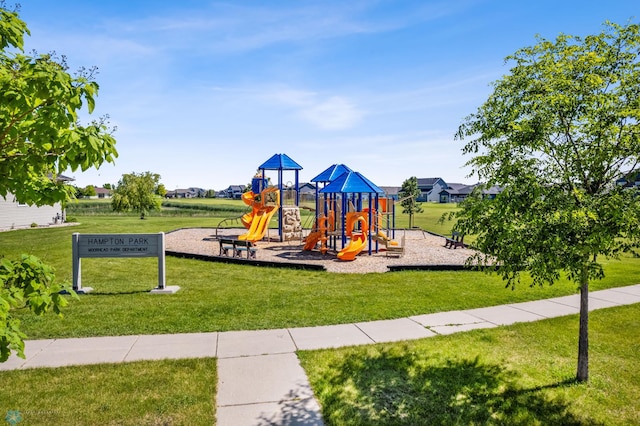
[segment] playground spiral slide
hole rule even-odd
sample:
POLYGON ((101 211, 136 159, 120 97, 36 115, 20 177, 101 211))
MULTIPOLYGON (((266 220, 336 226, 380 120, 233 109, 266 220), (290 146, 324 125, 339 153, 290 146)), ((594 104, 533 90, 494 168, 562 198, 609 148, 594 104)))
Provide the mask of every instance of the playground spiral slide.
POLYGON ((366 216, 363 212, 347 213, 347 225, 348 233, 351 237, 350 241, 337 255, 338 259, 346 261, 354 260, 357 255, 366 247, 368 223, 366 216), (352 231, 357 222, 361 222, 361 233, 356 233, 352 231))
POLYGON ((256 201, 257 195, 250 190, 242 195, 242 200, 248 205, 252 206, 252 211, 245 214, 241 219, 243 224, 249 231, 237 237, 240 240, 245 240, 255 242, 261 239, 265 236, 272 218, 279 208, 279 192, 277 188, 267 188, 260 193, 260 201, 256 201), (275 205, 266 205, 265 202, 269 193, 276 193, 276 199, 275 205))

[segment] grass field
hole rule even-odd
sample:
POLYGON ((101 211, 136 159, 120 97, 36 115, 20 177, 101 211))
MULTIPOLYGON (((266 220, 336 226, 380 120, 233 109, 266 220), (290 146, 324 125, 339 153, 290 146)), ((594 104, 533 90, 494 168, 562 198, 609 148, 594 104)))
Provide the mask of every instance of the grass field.
POLYGON ((640 421, 640 371, 637 366, 640 349, 640 304, 595 311, 591 313, 591 379, 586 385, 574 382, 577 351, 578 321, 577 315, 542 321, 394 344, 385 344, 298 353, 322 408, 323 416, 327 425, 573 425, 633 425, 640 421))
MULTIPOLYGON (((21 315, 25 331, 30 338, 70 337, 210 331, 242 330, 321 325, 395 318, 446 310, 465 309, 565 295, 575 293, 575 285, 565 280, 545 288, 531 288, 525 283, 514 290, 507 290, 499 278, 472 271, 450 272, 430 272, 410 271, 381 274, 332 274, 323 272, 251 267, 168 257, 166 261, 167 285, 178 285, 182 289, 175 295, 150 295, 148 291, 157 285, 157 259, 82 259, 83 286, 95 288, 93 292, 71 303, 64 311, 65 317, 21 315)), ((186 227, 212 226, 216 219, 197 217, 154 217, 144 220, 127 216, 91 216, 83 217, 79 226, 14 231, 1 234, 0 253, 13 258, 23 252, 35 254, 56 268, 58 278, 70 281, 72 272, 71 233, 106 233, 157 232, 186 227)), ((606 261, 606 279, 592 285, 593 290, 640 282, 640 260, 627 258, 623 261, 606 261)))
MULTIPOLYGON (((577 351, 577 316, 403 343, 327 351, 304 352, 300 355, 329 424, 632 424, 639 418, 637 357, 640 347, 638 305, 592 313, 592 381, 585 386, 572 383, 577 351)), ((45 338, 262 329, 358 322, 524 301, 576 293, 575 285, 565 280, 542 288, 530 288, 526 279, 516 290, 506 289, 499 278, 476 272, 406 272, 356 275, 231 265, 168 257, 167 262, 167 284, 182 287, 175 295, 151 295, 147 292, 157 284, 156 259, 83 259, 83 285, 94 287, 94 292, 71 301, 63 318, 19 314, 28 338, 45 338)), ((212 424, 215 420, 215 360, 185 360, 4 372, 0 372, 0 380, 11 385, 0 387, 0 413, 21 409, 26 424, 212 424), (124 404, 121 395, 131 395, 124 404)), ((12 231, 0 234, 0 254, 13 258, 23 252, 35 254, 56 268, 58 279, 71 280, 71 233, 134 233, 167 232, 178 228, 215 227, 224 216, 217 210, 195 215, 158 215, 141 221, 137 216, 93 213, 77 216, 81 225, 12 231)), ((640 259, 604 260, 606 279, 591 284, 593 290, 640 283, 640 259)), ((429 205, 416 219, 416 224, 430 231, 447 233, 437 220, 452 205, 429 205)))

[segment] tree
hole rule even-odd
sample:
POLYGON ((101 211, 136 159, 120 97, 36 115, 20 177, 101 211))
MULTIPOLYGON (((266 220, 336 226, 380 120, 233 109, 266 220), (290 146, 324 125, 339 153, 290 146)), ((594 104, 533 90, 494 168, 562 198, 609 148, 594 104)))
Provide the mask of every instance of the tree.
POLYGON ((475 246, 482 252, 472 259, 488 270, 498 271, 511 287, 520 282, 521 273, 526 272, 532 277, 532 285, 553 284, 563 273, 580 288, 580 309, 577 381, 588 381, 588 302, 589 282, 604 277, 601 257, 616 257, 625 252, 634 252, 640 244, 640 206, 637 188, 624 188, 615 181, 637 168, 640 157, 640 26, 632 24, 622 26, 607 22, 602 33, 584 38, 560 34, 554 42, 539 37, 536 45, 519 50, 506 59, 514 63, 509 74, 493 84, 493 92, 477 112, 464 120, 456 135, 459 139, 471 138, 462 151, 474 156, 468 163, 481 180, 504 187, 504 191, 493 200, 483 199, 480 188, 461 205, 454 228, 463 233, 477 235, 475 246))
POLYGON ((409 227, 414 227, 413 215, 417 213, 421 213, 423 210, 420 203, 416 202, 416 199, 422 194, 418 186, 417 178, 414 176, 404 181, 399 194, 401 200, 400 203, 403 208, 402 213, 405 214, 409 214, 409 227))
MULTIPOLYGON (((78 113, 85 105, 90 113, 94 110, 94 99, 98 92, 98 85, 93 79, 94 70, 81 69, 76 76, 70 75, 63 60, 56 60, 53 55, 24 54, 24 36, 30 34, 25 22, 20 19, 17 10, 7 10, 0 0, 0 196, 14 195, 17 201, 31 205, 51 205, 57 202, 65 202, 75 189, 56 178, 66 170, 86 170, 114 160, 117 155, 115 141, 104 119, 83 126, 78 119, 78 113)), ((64 289, 72 291, 68 283, 56 283, 53 269, 34 256, 23 254, 18 260, 0 258, 0 362, 6 361, 12 350, 24 358, 24 334, 20 329, 20 322, 12 313, 18 309, 27 309, 38 315, 51 311, 60 315, 60 310, 68 301, 58 293, 64 289)))
POLYGON ((97 194, 95 187, 92 185, 87 185, 82 191, 83 198, 84 197, 89 197, 96 196, 97 194))
POLYGON ((112 198, 112 206, 113 210, 118 212, 131 211, 139 212, 141 220, 145 218, 145 214, 152 210, 159 210, 161 205, 161 197, 156 194, 159 185, 160 175, 147 172, 138 174, 136 173, 124 174, 114 190, 112 198))
POLYGON ((156 186, 155 193, 161 197, 165 197, 167 193, 167 190, 164 184, 161 183, 156 186))

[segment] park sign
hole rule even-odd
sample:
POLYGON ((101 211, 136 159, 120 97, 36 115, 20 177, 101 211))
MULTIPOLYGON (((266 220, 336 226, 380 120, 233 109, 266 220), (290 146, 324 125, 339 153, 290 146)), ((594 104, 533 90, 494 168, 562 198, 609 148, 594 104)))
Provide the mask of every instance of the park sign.
POLYGON ((72 234, 73 278, 73 289, 78 293, 88 293, 94 289, 87 287, 82 288, 81 277, 81 258, 125 258, 158 257, 158 286, 151 291, 151 293, 174 293, 179 290, 179 286, 165 286, 165 237, 164 232, 154 234, 84 234, 76 233, 72 234))

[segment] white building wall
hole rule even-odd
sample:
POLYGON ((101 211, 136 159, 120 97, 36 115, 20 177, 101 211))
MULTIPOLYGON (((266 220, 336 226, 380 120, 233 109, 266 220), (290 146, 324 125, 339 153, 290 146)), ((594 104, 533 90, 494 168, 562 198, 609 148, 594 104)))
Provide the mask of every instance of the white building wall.
POLYGON ((442 185, 440 181, 438 181, 435 185, 434 183, 433 189, 427 194, 426 201, 431 202, 440 202, 440 197, 439 193, 443 190, 446 189, 446 186, 442 185))
POLYGON ((54 219, 58 214, 62 216, 62 210, 61 206, 58 202, 53 206, 44 206, 40 207, 23 205, 15 201, 15 197, 11 194, 7 194, 7 199, 0 197, 0 229, 8 229, 30 227, 32 223, 42 226, 54 223, 54 219))

